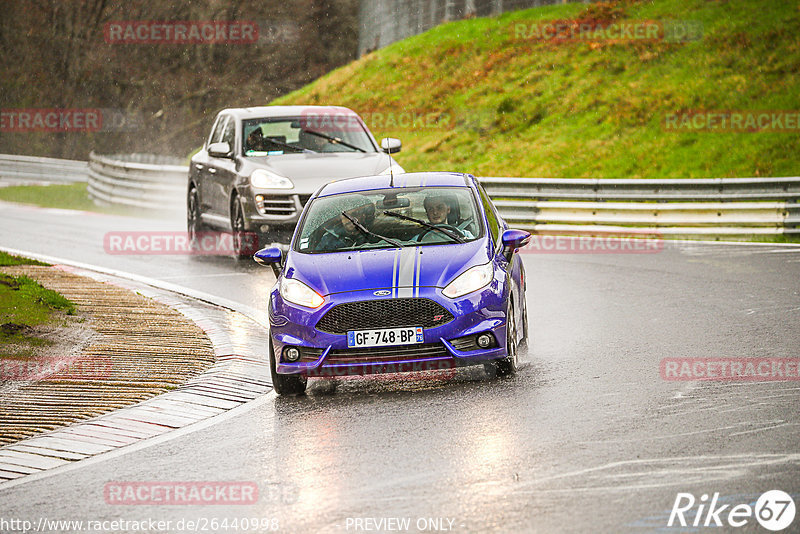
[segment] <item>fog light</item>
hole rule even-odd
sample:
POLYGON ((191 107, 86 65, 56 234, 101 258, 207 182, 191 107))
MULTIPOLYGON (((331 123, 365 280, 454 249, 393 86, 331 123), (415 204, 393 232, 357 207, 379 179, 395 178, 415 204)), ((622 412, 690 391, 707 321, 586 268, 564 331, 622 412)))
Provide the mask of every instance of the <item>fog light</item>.
POLYGON ((295 362, 300 359, 300 353, 298 349, 294 347, 290 347, 285 350, 284 355, 285 359, 289 362, 295 362))
POLYGON ((256 201, 259 202, 263 202, 264 200, 264 196, 262 195, 257 195, 255 198, 256 201))
POLYGON ((482 334, 477 337, 476 343, 480 348, 485 349, 491 346, 493 342, 492 336, 488 334, 482 334))

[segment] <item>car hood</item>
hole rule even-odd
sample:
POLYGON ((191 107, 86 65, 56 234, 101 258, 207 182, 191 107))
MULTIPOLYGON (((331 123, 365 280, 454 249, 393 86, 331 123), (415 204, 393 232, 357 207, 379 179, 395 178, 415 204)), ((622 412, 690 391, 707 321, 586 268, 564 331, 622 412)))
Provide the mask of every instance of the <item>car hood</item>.
POLYGON ((251 157, 246 158, 253 168, 263 168, 291 179, 297 189, 311 193, 321 186, 333 180, 347 178, 378 175, 390 165, 390 156, 380 152, 373 153, 310 153, 286 154, 277 156, 251 157))
POLYGON ((489 261, 490 255, 486 238, 463 244, 431 245, 412 247, 319 254, 290 253, 284 271, 286 277, 295 278, 305 283, 323 295, 364 290, 390 290, 393 297, 415 296, 414 287, 425 286, 444 287, 467 268, 489 261))

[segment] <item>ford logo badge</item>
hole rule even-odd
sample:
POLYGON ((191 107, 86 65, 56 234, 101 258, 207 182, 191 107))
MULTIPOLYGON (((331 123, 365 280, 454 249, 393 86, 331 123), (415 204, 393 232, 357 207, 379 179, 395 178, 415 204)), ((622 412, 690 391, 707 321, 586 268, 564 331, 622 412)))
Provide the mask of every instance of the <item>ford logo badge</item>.
POLYGON ((391 294, 391 291, 389 290, 378 290, 380 291, 375 291, 373 294, 376 296, 387 296, 391 294))

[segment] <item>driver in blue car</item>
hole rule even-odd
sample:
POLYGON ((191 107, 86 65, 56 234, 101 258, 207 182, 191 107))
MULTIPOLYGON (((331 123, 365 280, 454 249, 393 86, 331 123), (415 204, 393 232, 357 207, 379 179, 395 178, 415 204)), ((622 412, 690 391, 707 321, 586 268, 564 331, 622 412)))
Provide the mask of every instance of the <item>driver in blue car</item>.
POLYGON ((450 205, 447 201, 446 197, 442 196, 429 194, 424 200, 423 205, 430 223, 433 224, 448 224, 448 218, 450 215, 452 209, 450 205))
POLYGON ((374 242, 374 237, 358 228, 358 224, 362 225, 365 229, 370 230, 375 218, 375 206, 368 198, 364 197, 359 204, 346 210, 339 215, 339 225, 332 229, 326 229, 317 247, 317 251, 331 251, 356 248, 368 242, 374 242))

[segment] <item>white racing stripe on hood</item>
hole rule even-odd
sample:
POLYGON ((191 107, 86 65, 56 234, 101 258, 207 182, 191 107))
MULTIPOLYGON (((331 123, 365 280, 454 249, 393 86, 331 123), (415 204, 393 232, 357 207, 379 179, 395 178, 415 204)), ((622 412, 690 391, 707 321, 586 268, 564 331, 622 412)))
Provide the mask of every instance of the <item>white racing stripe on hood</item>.
POLYGON ((395 252, 393 267, 392 293, 392 298, 396 297, 398 282, 398 270, 399 272, 398 266, 401 253, 403 249, 400 249, 395 252))
POLYGON ((415 253, 415 262, 414 285, 414 297, 419 297, 420 273, 422 258, 422 254, 419 254, 419 247, 415 247, 414 251, 415 253))
POLYGON ((417 247, 403 247, 398 253, 399 262, 396 260, 395 280, 394 289, 394 296, 398 298, 414 297, 416 271, 417 247))

